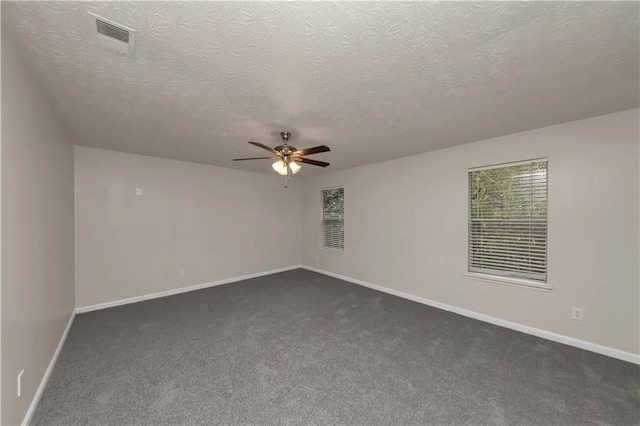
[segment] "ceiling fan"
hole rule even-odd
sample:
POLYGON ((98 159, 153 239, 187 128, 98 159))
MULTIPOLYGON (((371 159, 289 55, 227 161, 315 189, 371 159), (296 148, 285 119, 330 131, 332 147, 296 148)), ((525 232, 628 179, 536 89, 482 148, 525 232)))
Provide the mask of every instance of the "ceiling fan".
POLYGON ((331 163, 304 158, 304 156, 319 153, 331 151, 329 147, 322 145, 310 148, 299 150, 295 147, 287 144, 292 134, 289 132, 280 132, 283 144, 272 148, 261 143, 249 141, 249 143, 270 152, 276 156, 233 159, 233 161, 240 161, 264 159, 276 159, 272 166, 275 171, 281 175, 288 176, 290 172, 294 174, 301 170, 299 163, 303 163, 323 167, 327 167, 331 163))

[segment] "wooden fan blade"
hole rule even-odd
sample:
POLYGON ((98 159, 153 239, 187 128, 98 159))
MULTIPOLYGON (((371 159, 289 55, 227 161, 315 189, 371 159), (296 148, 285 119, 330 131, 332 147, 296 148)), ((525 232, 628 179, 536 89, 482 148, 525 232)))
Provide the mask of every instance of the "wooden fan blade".
POLYGON ((330 148, 324 145, 320 145, 322 146, 318 146, 310 148, 299 150, 294 152, 292 155, 301 156, 309 155, 323 152, 327 152, 330 151, 330 148))
POLYGON ((261 143, 250 141, 248 143, 266 150, 271 152, 277 155, 279 155, 279 152, 270 147, 267 146, 261 143))
POLYGON ((233 161, 241 161, 250 160, 267 159, 272 159, 275 157, 255 157, 253 158, 245 158, 233 159, 233 161))
POLYGON ((326 162, 318 161, 299 157, 294 160, 296 161, 304 163, 322 167, 326 167, 330 165, 330 163, 326 162))

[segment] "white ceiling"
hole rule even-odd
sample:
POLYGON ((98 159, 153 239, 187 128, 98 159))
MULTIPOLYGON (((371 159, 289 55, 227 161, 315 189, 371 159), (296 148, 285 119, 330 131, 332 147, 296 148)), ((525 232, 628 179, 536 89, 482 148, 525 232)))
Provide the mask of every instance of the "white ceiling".
POLYGON ((249 139, 274 146, 282 129, 294 132, 292 142, 298 149, 326 143, 333 151, 310 157, 333 163, 327 170, 305 165, 300 175, 351 167, 568 121, 638 107, 639 45, 639 4, 635 2, 389 2, 385 3, 225 2, 81 2, 2 3, 2 28, 17 36, 27 62, 73 130, 76 144, 235 168, 272 173, 269 161, 233 163, 232 158, 262 156, 265 152, 246 143, 249 139), (124 57, 94 46, 90 34, 89 11, 137 30, 135 57, 124 57))

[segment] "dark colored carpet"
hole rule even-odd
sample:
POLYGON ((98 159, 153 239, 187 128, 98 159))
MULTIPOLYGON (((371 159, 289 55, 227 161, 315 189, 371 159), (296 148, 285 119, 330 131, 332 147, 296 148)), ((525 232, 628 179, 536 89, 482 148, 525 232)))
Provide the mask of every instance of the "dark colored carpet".
POLYGON ((31 424, 38 425, 105 424, 114 425, 137 424, 458 424, 637 424, 640 420, 640 367, 628 363, 456 315, 305 270, 296 270, 223 286, 85 314, 77 316, 31 424))

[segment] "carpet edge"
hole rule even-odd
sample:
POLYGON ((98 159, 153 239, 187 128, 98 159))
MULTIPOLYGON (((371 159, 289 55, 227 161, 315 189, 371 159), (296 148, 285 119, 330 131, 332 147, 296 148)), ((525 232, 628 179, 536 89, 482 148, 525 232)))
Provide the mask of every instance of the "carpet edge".
POLYGON ((389 294, 436 308, 451 312, 464 316, 482 321, 527 334, 575 347, 635 364, 640 365, 640 354, 636 354, 575 338, 514 322, 483 314, 473 311, 403 292, 342 275, 305 265, 301 265, 301 268, 345 281, 389 294))
POLYGON ((76 315, 75 309, 73 310, 66 326, 61 336, 56 349, 52 356, 50 361, 37 389, 21 424, 23 426, 28 426, 36 410, 58 358, 69 332, 76 315))
POLYGON ((278 273, 302 268, 304 266, 300 264, 271 270, 269 270, 230 278, 178 288, 123 299, 75 308, 75 313, 77 314, 90 312, 148 300, 165 297, 179 294, 203 289, 227 284, 231 283, 278 273))

